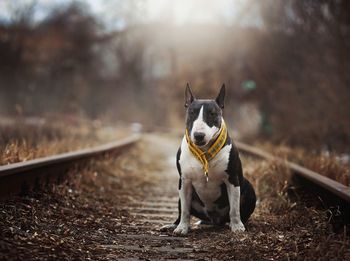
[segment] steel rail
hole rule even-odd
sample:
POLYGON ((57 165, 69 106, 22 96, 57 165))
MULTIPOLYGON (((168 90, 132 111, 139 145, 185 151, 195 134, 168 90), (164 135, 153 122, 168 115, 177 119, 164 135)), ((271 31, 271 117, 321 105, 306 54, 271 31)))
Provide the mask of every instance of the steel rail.
POLYGON ((289 161, 273 155, 260 149, 255 147, 241 142, 235 141, 236 147, 244 153, 249 154, 256 157, 277 162, 283 164, 292 170, 296 174, 304 178, 330 192, 346 201, 350 204, 350 187, 344 185, 340 183, 322 175, 318 173, 296 164, 289 161))
POLYGON ((60 154, 31 160, 24 162, 20 162, 2 166, 0 166, 0 196, 5 196, 18 193, 25 193, 30 190, 39 183, 49 183, 53 178, 57 178, 58 180, 62 180, 60 177, 66 173, 70 167, 76 163, 81 162, 90 158, 110 152, 119 153, 136 142, 140 139, 140 135, 135 134, 128 137, 117 141, 98 146, 60 154))

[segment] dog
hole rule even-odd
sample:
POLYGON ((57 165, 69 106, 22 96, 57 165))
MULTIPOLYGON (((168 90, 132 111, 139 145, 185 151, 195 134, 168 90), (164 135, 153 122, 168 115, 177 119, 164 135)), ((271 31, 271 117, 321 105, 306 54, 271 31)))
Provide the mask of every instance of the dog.
POLYGON ((186 130, 176 157, 176 164, 179 175, 179 182, 178 187, 179 191, 178 218, 173 224, 164 226, 161 230, 172 228, 174 233, 180 235, 187 235, 190 225, 190 215, 200 218, 200 224, 224 225, 228 223, 232 232, 241 232, 246 230, 244 225, 254 211, 256 203, 256 196, 253 187, 249 181, 243 177, 242 166, 238 151, 228 133, 223 116, 225 93, 225 85, 223 84, 218 95, 215 100, 196 99, 188 83, 185 92, 186 122, 186 130))

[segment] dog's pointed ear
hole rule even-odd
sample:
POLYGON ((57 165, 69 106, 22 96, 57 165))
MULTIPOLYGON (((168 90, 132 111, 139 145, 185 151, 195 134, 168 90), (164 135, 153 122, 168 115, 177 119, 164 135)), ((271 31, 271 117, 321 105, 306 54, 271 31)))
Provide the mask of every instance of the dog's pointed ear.
POLYGON ((185 107, 187 107, 193 102, 195 98, 190 87, 189 83, 188 82, 186 86, 185 97, 185 107))
POLYGON ((225 91, 226 87, 225 89, 225 84, 223 84, 218 95, 216 99, 216 103, 218 104, 221 109, 225 108, 224 107, 225 91))

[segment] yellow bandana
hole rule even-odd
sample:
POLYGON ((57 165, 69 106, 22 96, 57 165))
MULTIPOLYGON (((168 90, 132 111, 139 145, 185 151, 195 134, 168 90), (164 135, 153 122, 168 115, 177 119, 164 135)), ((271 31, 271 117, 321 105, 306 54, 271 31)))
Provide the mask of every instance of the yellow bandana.
POLYGON ((212 144, 208 150, 204 151, 203 151, 194 144, 191 140, 188 133, 188 131, 186 128, 186 140, 188 144, 189 149, 194 156, 199 160, 203 167, 204 174, 206 175, 208 182, 209 161, 215 157, 219 152, 222 148, 226 142, 227 138, 227 130, 226 125, 224 121, 222 121, 220 132, 217 138, 213 144, 212 144))

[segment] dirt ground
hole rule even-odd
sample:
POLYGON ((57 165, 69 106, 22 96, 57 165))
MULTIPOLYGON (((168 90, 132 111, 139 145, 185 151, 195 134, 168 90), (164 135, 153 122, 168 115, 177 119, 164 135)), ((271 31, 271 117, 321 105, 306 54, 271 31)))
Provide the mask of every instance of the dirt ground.
POLYGON ((166 259, 201 260, 350 260, 350 239, 345 230, 334 234, 328 221, 328 211, 315 206, 315 200, 310 194, 290 184, 288 170, 271 162, 257 161, 243 157, 243 165, 245 174, 254 185, 258 196, 257 208, 246 227, 247 231, 239 234, 234 234, 226 227, 193 227, 187 237, 174 237, 171 232, 159 232, 159 226, 172 222, 176 218, 177 190, 178 177, 175 166, 175 154, 181 138, 160 134, 149 134, 144 137, 141 143, 117 158, 112 155, 92 162, 81 170, 72 170, 70 182, 53 186, 44 191, 34 193, 25 197, 14 197, 0 201, 0 260, 45 260, 49 259, 62 260, 162 260, 166 259))

